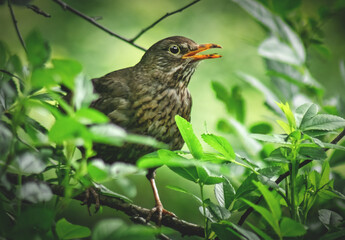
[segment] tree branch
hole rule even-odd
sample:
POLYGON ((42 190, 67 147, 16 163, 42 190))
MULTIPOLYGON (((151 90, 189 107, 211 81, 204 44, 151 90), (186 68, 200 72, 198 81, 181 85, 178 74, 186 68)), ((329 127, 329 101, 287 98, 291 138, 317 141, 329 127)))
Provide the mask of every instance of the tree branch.
POLYGON ((13 23, 18 37, 20 41, 20 42, 23 47, 25 51, 26 52, 27 52, 24 40, 23 39, 18 27, 16 17, 15 19, 15 15, 12 7, 11 0, 7 0, 8 2, 8 8, 9 8, 12 20, 13 23))
MULTIPOLYGON (((125 202, 123 199, 103 195, 99 195, 100 204, 123 212, 127 215, 134 219, 146 219, 149 214, 151 210, 131 203, 125 202)), ((191 223, 185 221, 175 217, 165 215, 162 219, 161 224, 165 226, 173 229, 179 232, 184 236, 184 235, 204 237, 204 230, 201 226, 191 223)), ((65 188, 59 185, 42 182, 49 186, 53 194, 58 196, 65 197, 65 188)), ((18 180, 17 174, 7 173, 7 178, 12 184, 17 184, 18 180)), ((85 191, 72 197, 73 199, 81 201, 85 201, 85 191)), ((38 181, 34 179, 29 177, 22 176, 22 182, 34 181, 36 182, 38 181)), ((158 217, 155 213, 151 218, 152 221, 157 222, 158 217)), ((89 198, 90 203, 95 203, 95 200, 93 198, 89 198)), ((77 190, 74 192, 78 192, 77 190)))
POLYGON ((30 9, 36 13, 45 17, 50 18, 51 16, 50 14, 45 12, 35 5, 29 4, 28 4, 25 6, 29 9, 30 9))
POLYGON ((201 0, 194 0, 194 1, 179 9, 172 12, 167 13, 154 22, 152 24, 145 28, 134 37, 130 40, 130 42, 134 42, 135 41, 146 32, 152 28, 160 22, 166 18, 179 12, 181 12, 186 9, 200 1, 201 0))
MULTIPOLYGON (((253 208, 251 207, 249 207, 241 217, 238 223, 238 225, 243 225, 243 224, 249 215, 253 212, 253 208)), ((289 171, 282 174, 275 180, 276 185, 280 183, 291 174, 290 173, 289 171)), ((333 139, 331 143, 333 144, 337 144, 345 135, 345 129, 343 129, 343 131, 333 139)), ((307 165, 313 161, 311 159, 303 161, 299 166, 299 169, 307 165)), ((259 204, 263 197, 262 194, 258 200, 257 200, 255 204, 259 204)), ((328 151, 330 149, 328 148, 324 148, 324 151, 328 151)), ((270 188, 270 190, 273 190, 273 188, 270 188)))
POLYGON ((64 2, 60 0, 51 0, 53 1, 59 5, 65 10, 67 10, 73 13, 89 22, 107 33, 119 39, 128 43, 137 48, 141 50, 146 51, 146 49, 136 44, 129 39, 126 38, 116 33, 112 32, 112 31, 96 22, 95 19, 90 17, 71 7, 64 2))

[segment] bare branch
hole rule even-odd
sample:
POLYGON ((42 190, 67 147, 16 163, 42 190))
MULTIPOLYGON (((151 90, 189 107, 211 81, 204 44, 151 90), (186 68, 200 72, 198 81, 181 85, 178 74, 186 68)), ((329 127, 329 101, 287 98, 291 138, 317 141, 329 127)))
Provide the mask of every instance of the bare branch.
MULTIPOLYGON (((243 224, 249 215, 253 212, 253 208, 249 207, 241 217, 238 223, 239 225, 243 225, 243 224)), ((345 129, 343 129, 343 131, 333 139, 332 144, 337 144, 345 135, 345 129)), ((278 177, 275 182, 277 184, 281 183, 282 181, 290 175, 290 172, 288 171, 278 177)), ((309 159, 304 161, 300 164, 299 165, 299 169, 307 165, 313 161, 309 159)), ((260 197, 256 202, 255 204, 259 204, 262 199, 262 196, 260 196, 260 197)), ((329 148, 324 148, 324 152, 325 151, 329 150, 329 148)), ((270 188, 270 190, 273 190, 273 188, 270 188)))
POLYGON ((175 11, 167 13, 161 17, 153 23, 152 24, 145 28, 140 32, 133 38, 129 41, 133 42, 135 41, 146 32, 152 28, 160 22, 166 18, 179 12, 181 12, 186 9, 200 1, 201 0, 194 0, 194 1, 179 9, 175 11))
POLYGON ((29 9, 30 9, 36 13, 45 17, 50 18, 51 16, 50 14, 45 12, 35 5, 29 4, 28 4, 25 6, 29 9))
POLYGON ((51 0, 53 1, 59 5, 65 10, 67 10, 77 15, 82 18, 101 29, 102 30, 115 37, 130 44, 135 47, 141 50, 146 51, 146 49, 132 42, 131 40, 124 37, 116 33, 112 32, 112 31, 96 22, 94 18, 90 17, 71 7, 64 2, 60 0, 51 0))
MULTIPOLYGON (((149 214, 151 210, 131 203, 126 202, 121 199, 113 197, 103 195, 99 195, 100 204, 123 212, 127 215, 135 219, 146 219, 149 214)), ((167 227, 169 227, 179 232, 183 235, 204 237, 204 229, 200 226, 193 223, 190 223, 175 217, 165 215, 162 219, 161 224, 167 227)), ((62 186, 54 184, 46 183, 49 186, 53 193, 55 195, 63 197, 65 196, 65 188, 62 186)), ((7 178, 11 183, 18 184, 18 178, 17 174, 7 173, 7 178)), ((81 201, 85 201, 85 192, 81 193, 74 196, 73 195, 73 199, 81 201)), ((23 176, 22 179, 23 182, 33 181, 37 182, 37 180, 27 177, 23 176)), ((154 214, 150 220, 157 222, 158 216, 154 214)), ((95 199, 91 198, 88 200, 92 203, 95 203, 95 199)), ((74 192, 78 192, 77 190, 74 192)))
POLYGON ((8 5, 10 12, 12 20, 13 23, 15 28, 16 32, 21 44, 23 47, 25 51, 26 52, 27 52, 24 40, 23 39, 18 27, 16 18, 15 17, 14 12, 12 8, 11 0, 6 0, 8 1, 8 5))

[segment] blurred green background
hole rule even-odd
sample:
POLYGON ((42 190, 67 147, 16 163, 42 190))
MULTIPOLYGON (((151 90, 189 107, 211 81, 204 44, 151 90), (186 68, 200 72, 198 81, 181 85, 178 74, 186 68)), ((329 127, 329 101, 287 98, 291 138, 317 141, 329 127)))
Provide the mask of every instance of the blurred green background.
MULTIPOLYGON (((210 81, 219 81, 229 88, 235 84, 243 84, 247 110, 247 125, 261 120, 273 119, 272 113, 264 107, 264 98, 260 93, 241 82, 236 76, 236 72, 241 71, 252 75, 268 84, 264 59, 258 55, 257 48, 266 37, 264 29, 236 4, 229 0, 203 0, 184 11, 165 19, 138 39, 137 44, 147 48, 157 41, 169 36, 180 35, 188 37, 199 43, 219 43, 223 48, 218 51, 224 58, 205 61, 199 67, 193 77, 189 87, 193 98, 192 123, 197 136, 206 131, 219 134, 216 129, 217 119, 228 117, 224 105, 216 99, 210 81)), ((51 18, 41 16, 22 6, 13 6, 20 30, 24 38, 33 29, 38 29, 51 45, 53 58, 68 58, 77 60, 84 66, 83 72, 90 78, 99 77, 109 72, 136 64, 140 59, 144 52, 124 42, 109 35, 82 19, 64 10, 53 1, 37 0, 31 2, 50 14, 51 18)), ((97 0, 91 1, 76 0, 65 2, 91 17, 102 16, 98 22, 113 31, 127 38, 133 37, 141 30, 166 13, 173 11, 191 2, 184 0, 132 0, 128 1, 118 0, 97 0)), ((311 47, 307 49, 308 65, 313 76, 328 90, 326 94, 330 97, 335 93, 344 94, 345 88, 340 76, 339 61, 345 57, 345 14, 338 14, 321 24, 325 45, 328 49, 322 56, 318 50, 311 47)), ((167 189, 166 185, 182 186, 193 193, 199 195, 198 186, 186 181, 165 167, 157 170, 157 183, 165 208, 172 211, 185 220, 202 224, 202 218, 196 201, 190 196, 167 189), (184 202, 188 203, 189 209, 184 208, 184 202), (191 201, 196 203, 191 207, 191 201)), ((85 207, 72 200, 63 213, 73 223, 92 226, 101 218, 123 215, 119 212, 104 208, 104 212, 89 217, 85 207)), ((0 7, 0 40, 5 42, 13 52, 26 59, 12 23, 7 5, 3 3, 0 7)), ((149 208, 153 207, 154 202, 149 184, 142 174, 127 179, 137 187, 137 194, 133 199, 136 204, 149 208)), ((320 7, 330 1, 310 1, 303 1, 299 9, 301 16, 307 18, 316 14, 320 7)), ((120 184, 115 182, 105 184, 114 191, 123 192, 117 185, 133 185, 125 181, 120 184)), ((208 197, 214 197, 210 186, 207 193, 208 197)), ((236 138, 229 141, 236 146, 236 138)))

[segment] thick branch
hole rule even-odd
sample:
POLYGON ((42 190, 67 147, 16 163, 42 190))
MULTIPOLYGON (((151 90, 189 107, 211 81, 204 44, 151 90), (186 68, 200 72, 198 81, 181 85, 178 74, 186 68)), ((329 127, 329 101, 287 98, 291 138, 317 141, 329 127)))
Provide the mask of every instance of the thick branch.
POLYGON ((15 17, 13 9, 11 4, 11 0, 8 0, 8 5, 10 12, 12 20, 13 23, 15 28, 16 32, 21 44, 23 47, 26 53, 27 50, 26 49, 25 43, 20 32, 18 27, 16 18, 15 17))
POLYGON ((112 31, 96 22, 94 18, 90 17, 71 7, 64 2, 60 0, 52 0, 59 5, 65 10, 67 10, 86 20, 87 21, 96 26, 102 30, 115 37, 130 44, 135 47, 141 50, 146 51, 146 49, 136 44, 129 39, 126 38, 116 33, 112 32, 112 31))
POLYGON ((129 41, 133 42, 135 41, 146 32, 152 28, 160 22, 166 18, 179 12, 181 12, 186 9, 200 1, 201 0, 196 0, 179 9, 172 12, 167 13, 154 22, 152 24, 145 28, 129 41))
MULTIPOLYGON (((123 212, 129 216, 133 218, 137 218, 146 219, 149 214, 151 210, 131 203, 126 202, 121 199, 109 196, 99 195, 100 204, 123 212)), ((161 224, 167 227, 169 227, 179 232, 183 235, 195 236, 204 237, 204 230, 201 226, 191 223, 185 221, 177 218, 165 215, 162 219, 161 224)), ((59 185, 46 183, 51 189, 54 195, 64 197, 65 192, 65 188, 59 185)), ((11 183, 17 184, 18 176, 15 174, 7 173, 7 178, 11 183)), ((85 192, 74 196, 73 199, 81 201, 85 201, 85 192)), ((36 181, 27 177, 23 177, 22 180, 23 182, 32 181, 36 181)), ((157 222, 157 215, 153 215, 151 220, 157 222)), ((95 203, 94 199, 90 197, 89 201, 95 203)))
MULTIPOLYGON (((238 223, 239 225, 243 225, 243 224, 249 215, 253 212, 253 208, 249 207, 241 217, 238 223)), ((290 175, 290 172, 288 171, 278 177, 275 182, 277 184, 281 183, 282 181, 290 175)), ((345 128, 337 137, 333 139, 332 144, 337 144, 345 135, 345 128)), ((313 161, 309 159, 304 161, 299 165, 299 169, 307 165, 313 161)), ((262 199, 262 196, 260 196, 260 197, 256 202, 255 204, 259 204, 262 199)), ((329 148, 324 148, 324 152, 325 151, 329 150, 329 148)), ((273 190, 271 187, 270 190, 273 190)))

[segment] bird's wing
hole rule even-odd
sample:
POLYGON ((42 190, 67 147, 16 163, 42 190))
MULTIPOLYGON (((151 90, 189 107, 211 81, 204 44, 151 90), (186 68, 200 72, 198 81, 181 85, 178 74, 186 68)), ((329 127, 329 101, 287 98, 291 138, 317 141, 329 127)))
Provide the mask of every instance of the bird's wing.
POLYGON ((113 72, 112 72, 100 78, 92 79, 93 84, 95 92, 99 95, 98 99, 91 103, 91 107, 96 109, 102 112, 108 116, 112 122, 125 128, 130 124, 133 113, 131 109, 131 94, 129 80, 129 76, 127 75, 129 68, 113 72))

